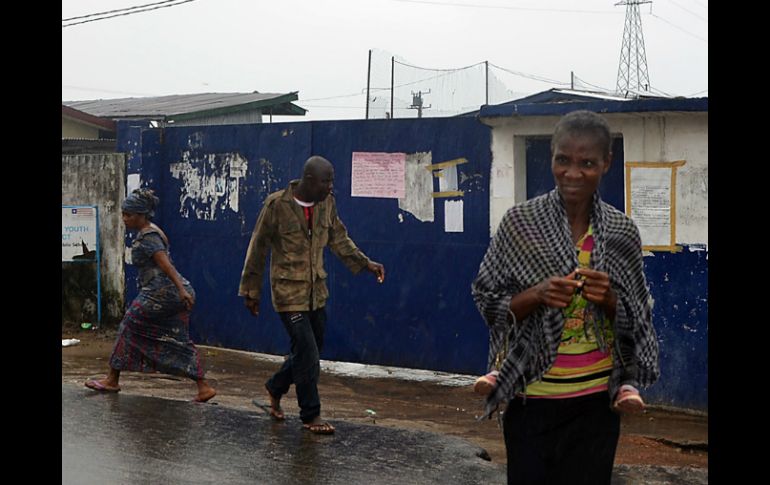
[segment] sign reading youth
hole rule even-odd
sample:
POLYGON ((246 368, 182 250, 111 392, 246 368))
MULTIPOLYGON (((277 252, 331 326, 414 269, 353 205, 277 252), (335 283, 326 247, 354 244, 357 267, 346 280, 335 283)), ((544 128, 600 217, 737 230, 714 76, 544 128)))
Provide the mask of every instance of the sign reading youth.
POLYGON ((98 231, 96 206, 62 206, 62 262, 85 260, 96 260, 96 255, 98 231))

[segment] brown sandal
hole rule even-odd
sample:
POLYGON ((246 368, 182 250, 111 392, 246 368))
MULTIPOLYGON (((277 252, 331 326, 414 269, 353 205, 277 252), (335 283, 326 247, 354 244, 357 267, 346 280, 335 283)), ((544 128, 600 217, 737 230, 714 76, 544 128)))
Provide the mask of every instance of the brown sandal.
POLYGON ((202 403, 204 403, 208 401, 212 398, 216 396, 216 391, 212 388, 210 393, 206 394, 202 396, 196 395, 196 397, 192 399, 193 402, 202 403))
POLYGON ((336 429, 332 425, 327 422, 319 423, 313 424, 309 423, 303 424, 303 428, 308 430, 315 434, 330 435, 334 433, 336 429))
POLYGON ((614 402, 613 407, 616 411, 629 414, 638 414, 643 412, 645 408, 645 404, 637 391, 621 390, 618 394, 615 402, 614 402))
POLYGON ((277 421, 281 421, 285 420, 285 416, 280 405, 280 399, 276 399, 272 394, 266 384, 265 387, 270 399, 270 403, 267 409, 268 414, 277 421), (272 403, 277 401, 278 405, 274 407, 272 403))

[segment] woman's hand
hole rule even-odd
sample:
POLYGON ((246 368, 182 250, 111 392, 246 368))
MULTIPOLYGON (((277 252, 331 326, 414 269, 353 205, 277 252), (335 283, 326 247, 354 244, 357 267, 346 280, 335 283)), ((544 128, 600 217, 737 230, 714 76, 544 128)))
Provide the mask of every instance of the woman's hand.
POLYGON ((585 282, 575 279, 576 273, 574 271, 568 275, 563 277, 554 276, 543 281, 534 287, 535 292, 539 303, 550 307, 559 308, 566 308, 570 303, 575 293, 585 282))
POLYGON ((195 302, 194 298, 186 289, 182 288, 179 292, 182 301, 188 311, 191 310, 195 302))
POLYGON ((609 275, 604 272, 583 268, 579 268, 574 272, 582 278, 582 292, 585 299, 602 307, 610 318, 614 318, 617 301, 617 296, 611 287, 610 282, 609 275))

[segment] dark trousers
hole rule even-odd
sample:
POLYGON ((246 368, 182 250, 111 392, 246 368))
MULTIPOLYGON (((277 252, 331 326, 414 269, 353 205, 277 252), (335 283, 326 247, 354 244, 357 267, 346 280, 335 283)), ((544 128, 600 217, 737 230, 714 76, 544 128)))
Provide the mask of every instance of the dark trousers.
POLYGON ((525 404, 520 397, 509 403, 504 416, 504 433, 507 456, 508 485, 553 485, 562 484, 609 485, 620 431, 620 417, 610 409, 608 392, 600 392, 585 396, 563 399, 527 399, 525 404))
POLYGON ((300 417, 303 423, 308 423, 320 414, 320 400, 317 387, 320 373, 320 353, 322 349, 326 315, 324 307, 314 311, 296 312, 284 312, 278 313, 291 340, 291 352, 277 373, 267 381, 266 386, 272 395, 277 398, 287 393, 291 384, 295 384, 297 398, 300 409, 300 417))

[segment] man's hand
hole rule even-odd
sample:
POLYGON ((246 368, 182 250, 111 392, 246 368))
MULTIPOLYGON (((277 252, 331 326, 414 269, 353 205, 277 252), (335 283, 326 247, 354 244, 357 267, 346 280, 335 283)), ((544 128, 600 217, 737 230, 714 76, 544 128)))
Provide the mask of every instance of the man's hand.
POLYGON ((244 297, 244 301, 245 305, 249 310, 254 317, 257 317, 259 313, 259 300, 248 298, 250 297, 244 297))
POLYGON ((379 283, 383 283, 385 278, 385 269, 383 265, 379 263, 373 261, 368 263, 367 268, 369 271, 375 274, 379 283))

